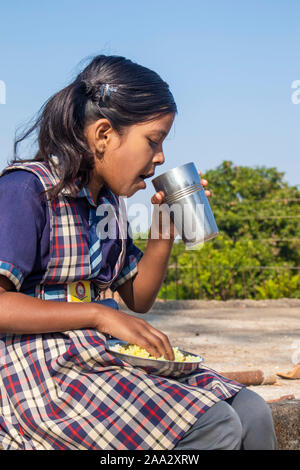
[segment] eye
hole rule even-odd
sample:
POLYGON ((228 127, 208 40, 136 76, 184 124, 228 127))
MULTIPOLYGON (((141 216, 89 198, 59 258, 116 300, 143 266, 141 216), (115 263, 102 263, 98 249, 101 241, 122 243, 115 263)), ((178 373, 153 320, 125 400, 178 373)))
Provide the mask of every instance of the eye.
POLYGON ((154 148, 160 144, 158 143, 153 141, 149 139, 148 138, 149 143, 152 148, 154 148))

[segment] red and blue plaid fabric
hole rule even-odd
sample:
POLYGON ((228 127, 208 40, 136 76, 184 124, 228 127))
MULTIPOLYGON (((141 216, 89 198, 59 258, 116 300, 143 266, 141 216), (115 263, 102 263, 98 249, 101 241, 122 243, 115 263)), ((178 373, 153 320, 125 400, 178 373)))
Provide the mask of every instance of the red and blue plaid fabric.
POLYGON ((11 280, 16 287, 17 290, 20 290, 21 285, 23 281, 24 276, 22 274, 14 265, 8 262, 2 261, 0 263, 0 275, 3 275, 7 277, 11 280))
MULTIPOLYGON (((48 200, 48 205, 50 216, 50 258, 48 266, 40 285, 36 287, 40 292, 44 285, 68 283, 79 280, 91 279, 91 268, 90 248, 82 225, 82 221, 79 215, 73 198, 69 197, 69 192, 67 188, 62 191, 60 196, 53 201, 48 200)), ((98 290, 105 290, 117 279, 121 272, 124 265, 126 248, 126 236, 128 225, 124 201, 110 192, 103 199, 103 204, 107 204, 111 207, 115 217, 116 228, 115 233, 120 239, 122 244, 122 248, 114 269, 112 278, 107 282, 98 280, 96 276, 93 280, 97 286, 98 290)), ((30 171, 38 176, 45 190, 52 188, 59 182, 59 176, 53 165, 49 166, 42 162, 23 163, 21 162, 6 167, 2 174, 19 169, 30 171)), ((58 162, 57 157, 51 156, 54 163, 58 162)))
MULTIPOLYGON (((6 334, 0 336, 0 445, 7 450, 76 450, 171 450, 196 421, 216 402, 233 397, 243 386, 222 376, 203 365, 194 373, 184 379, 177 380, 148 374, 123 362, 109 354, 105 348, 107 337, 95 329, 84 329, 54 333, 27 335, 6 334)), ((61 286, 62 278, 66 283, 89 276, 92 263, 94 273, 101 268, 101 256, 96 257, 91 263, 89 247, 85 248, 75 237, 80 234, 80 225, 76 225, 76 213, 71 206, 65 208, 61 199, 52 220, 54 225, 51 232, 52 257, 44 277, 45 287, 51 286, 55 298, 55 283, 61 286), (56 230, 61 233, 58 241, 56 230), (67 219, 69 224, 66 232, 65 228, 67 219), (59 260, 64 255, 67 260, 59 260)), ((42 164, 33 168, 42 179, 49 178, 42 164)), ((42 299, 42 293, 37 289, 34 295, 42 299)), ((127 276, 131 273, 123 271, 122 276, 127 276)))
POLYGON ((142 370, 136 369, 110 355, 105 349, 105 336, 95 330, 86 329, 53 334, 33 335, 10 335, 0 338, 1 389, 0 402, 0 443, 4 449, 65 450, 171 450, 189 429, 214 403, 232 396, 240 390, 241 386, 204 366, 183 382, 146 374, 142 370))

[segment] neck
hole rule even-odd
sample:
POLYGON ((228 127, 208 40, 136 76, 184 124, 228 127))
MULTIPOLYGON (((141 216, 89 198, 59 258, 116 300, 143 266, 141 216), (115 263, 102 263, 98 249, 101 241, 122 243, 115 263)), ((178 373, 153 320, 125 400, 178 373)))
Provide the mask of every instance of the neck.
POLYGON ((99 176, 92 174, 91 180, 90 181, 88 185, 89 189, 91 192, 94 202, 97 203, 99 193, 104 184, 103 180, 99 176))

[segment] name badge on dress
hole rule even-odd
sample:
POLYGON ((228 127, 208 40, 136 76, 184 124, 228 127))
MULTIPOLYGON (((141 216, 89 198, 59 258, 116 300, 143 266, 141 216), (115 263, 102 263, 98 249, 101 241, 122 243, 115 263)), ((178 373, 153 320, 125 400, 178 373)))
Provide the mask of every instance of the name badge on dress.
POLYGON ((67 285, 67 296, 68 302, 91 302, 91 288, 90 281, 76 281, 78 282, 74 282, 67 285))

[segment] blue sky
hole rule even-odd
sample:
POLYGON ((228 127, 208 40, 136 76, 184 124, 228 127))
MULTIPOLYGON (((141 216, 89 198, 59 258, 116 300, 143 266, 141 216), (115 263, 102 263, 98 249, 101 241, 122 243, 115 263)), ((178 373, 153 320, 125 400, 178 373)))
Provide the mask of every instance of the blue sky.
MULTIPOLYGON (((274 166, 286 173, 286 180, 292 184, 300 184, 300 106, 292 103, 292 82, 300 79, 300 2, 296 0, 217 0, 187 0, 183 2, 175 0, 86 0, 54 0, 50 2, 24 1, 3 2, 0 8, 0 78, 6 85, 6 104, 0 104, 0 169, 4 168, 11 154, 15 130, 33 117, 45 100, 72 80, 80 69, 80 62, 88 57, 101 53, 125 56, 155 70, 169 83, 180 111, 164 146, 166 161, 160 172, 193 160, 203 172, 218 165, 226 158, 238 165, 261 166, 274 166)), ((134 194, 132 202, 149 202, 153 192, 152 185, 149 180, 147 189, 134 194)))

